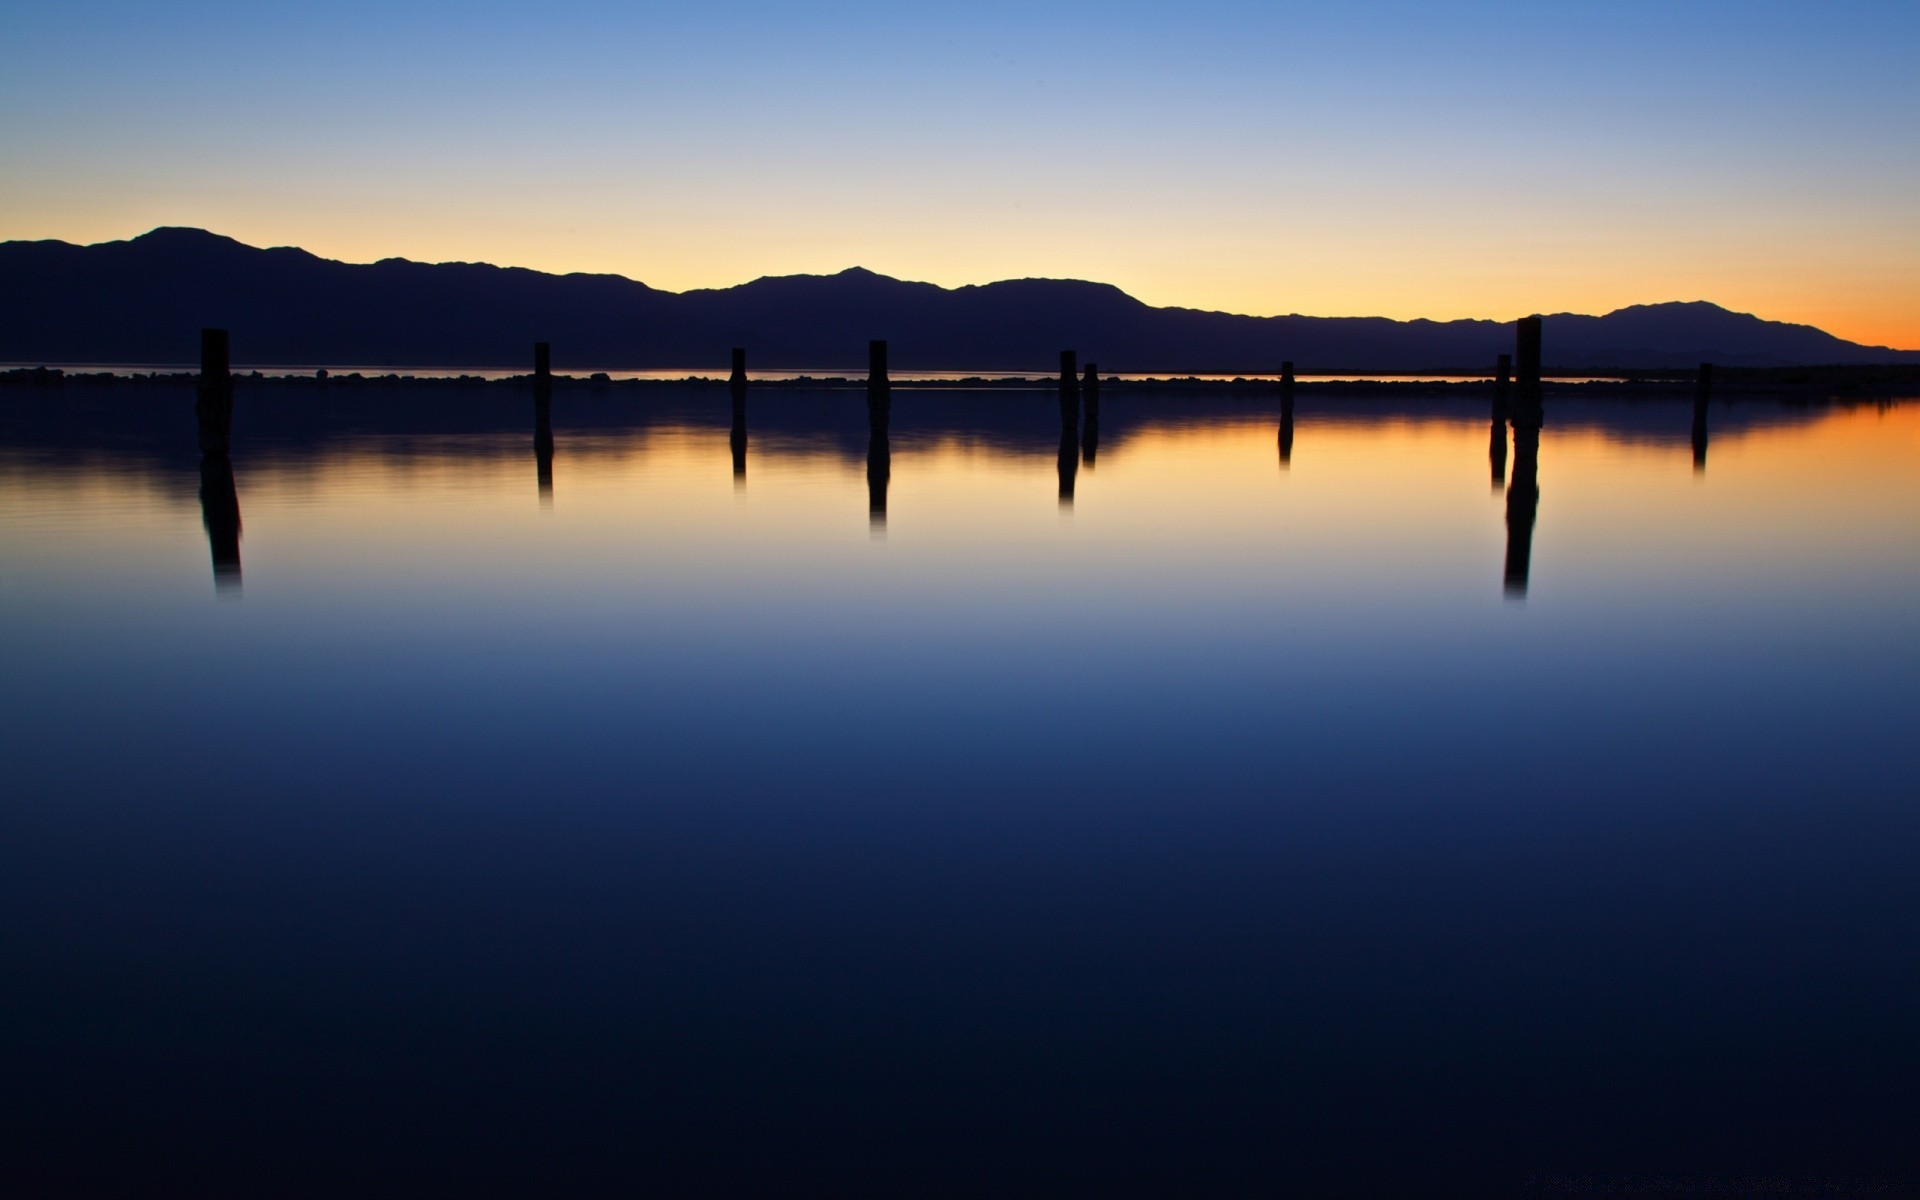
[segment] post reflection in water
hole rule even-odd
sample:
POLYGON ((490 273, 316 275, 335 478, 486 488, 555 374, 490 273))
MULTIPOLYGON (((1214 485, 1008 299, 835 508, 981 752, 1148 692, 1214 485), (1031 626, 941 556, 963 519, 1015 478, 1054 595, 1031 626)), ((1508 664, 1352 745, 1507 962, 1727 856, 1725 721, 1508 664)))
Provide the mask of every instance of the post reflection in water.
POLYGON ((1291 389, 1283 391, 1281 406, 1281 414, 1278 435, 1279 462, 1283 468, 1289 466, 1294 442, 1294 401, 1291 389))
POLYGON ((871 531, 883 534, 887 521, 888 490, 890 483, 890 439, 885 423, 873 423, 870 428, 867 462, 868 509, 871 531))
POLYGON ((229 457, 223 453, 202 455, 200 466, 200 500, 204 527, 208 537, 216 589, 220 593, 237 593, 241 585, 241 560, 240 553, 241 517, 234 475, 229 457))
POLYGON ((229 335, 224 329, 206 328, 201 331, 201 371, 195 406, 200 454, 200 498, 204 528, 208 537, 217 594, 238 594, 241 582, 240 552, 241 518, 230 456, 234 394, 229 364, 229 335))
POLYGON ((536 408, 536 419, 534 443, 538 492, 542 506, 550 506, 552 501, 554 444, 549 409, 543 406, 536 408))
POLYGON ((1070 509, 1074 502, 1075 486, 1080 455, 1080 441, 1076 423, 1062 423, 1058 456, 1059 488, 1058 492, 1059 506, 1064 509, 1070 509))
POLYGON ((1507 491, 1506 518, 1508 536, 1504 572, 1504 590, 1511 597, 1525 597, 1529 582, 1531 542, 1539 497, 1537 476, 1539 440, 1543 423, 1543 412, 1538 393, 1528 393, 1515 404, 1511 420, 1513 441, 1513 465, 1512 480, 1507 491))
POLYGON ((1489 456, 1492 490, 1497 493, 1504 488, 1508 455, 1507 421, 1505 414, 1505 405, 1496 398, 1490 426, 1489 456))
POLYGON ((747 446, 746 405, 746 390, 744 384, 735 384, 732 388, 732 414, 730 434, 730 444, 732 460, 732 472, 736 487, 741 488, 745 486, 747 446))
POLYGON ((1489 455, 1492 489, 1497 492, 1504 486, 1508 456, 1507 425, 1510 414, 1510 385, 1509 381, 1510 357, 1502 354, 1498 361, 1490 418, 1489 443, 1489 455))

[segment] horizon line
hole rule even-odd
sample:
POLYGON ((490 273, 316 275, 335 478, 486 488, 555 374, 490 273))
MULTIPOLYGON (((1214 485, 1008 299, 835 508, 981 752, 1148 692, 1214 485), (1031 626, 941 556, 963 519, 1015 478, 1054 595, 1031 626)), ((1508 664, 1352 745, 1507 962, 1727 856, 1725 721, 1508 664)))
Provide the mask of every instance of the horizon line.
POLYGON ((9 238, 6 243, 63 245, 79 248, 129 244, 163 233, 184 233, 204 236, 260 252, 293 251, 324 261, 349 266, 374 266, 390 263, 425 266, 466 266, 525 272, 556 278, 570 277, 616 279, 668 295, 725 292, 763 282, 796 279, 832 279, 847 275, 866 275, 880 280, 953 292, 1016 283, 1058 283, 1110 289, 1147 308, 1259 319, 1366 320, 1443 325, 1470 323, 1504 325, 1526 316, 1602 318, 1637 309, 1700 306, 1777 325, 1812 330, 1866 349, 1887 350, 1896 353, 1916 353, 1920 350, 1852 340, 1810 323, 1775 319, 1728 307, 1708 299, 1645 301, 1595 313, 1571 311, 1520 313, 1517 317, 1397 318, 1378 314, 1252 313, 1184 305, 1158 305, 1139 298, 1118 285, 1100 280, 1057 276, 1023 276, 953 285, 892 275, 857 264, 831 272, 801 272, 760 275, 738 283, 673 290, 616 271, 553 271, 540 268, 467 259, 430 260, 391 255, 370 261, 355 261, 327 256, 297 245, 260 246, 201 226, 162 224, 130 237, 91 242, 71 242, 61 238, 9 238))

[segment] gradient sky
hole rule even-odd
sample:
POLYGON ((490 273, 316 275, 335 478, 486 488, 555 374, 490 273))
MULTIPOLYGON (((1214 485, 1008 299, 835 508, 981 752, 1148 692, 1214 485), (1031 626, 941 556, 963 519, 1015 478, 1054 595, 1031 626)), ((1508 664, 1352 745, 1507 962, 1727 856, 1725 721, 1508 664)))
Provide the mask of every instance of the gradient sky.
POLYGON ((951 285, 1038 274, 1110 281, 1149 302, 1259 313, 1509 318, 1534 311, 1602 312, 1631 303, 1700 298, 1871 343, 1920 346, 1920 2, 1716 3, 976 3, 910 11, 900 4, 166 3, 7 1, 0 47, 0 238, 121 239, 163 224, 203 226, 258 245, 291 244, 354 262, 393 256, 622 273, 673 290, 854 266, 951 285))

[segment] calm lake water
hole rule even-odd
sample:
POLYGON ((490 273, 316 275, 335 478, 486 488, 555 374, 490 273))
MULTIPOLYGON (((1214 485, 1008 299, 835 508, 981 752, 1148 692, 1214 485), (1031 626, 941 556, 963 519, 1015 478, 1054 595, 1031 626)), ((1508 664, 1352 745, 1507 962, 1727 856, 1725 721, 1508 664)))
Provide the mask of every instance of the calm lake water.
POLYGON ((0 1097, 9 1134, 0 1185, 9 1195, 593 1195, 1524 1194, 1528 1179, 1592 1175, 1908 1177, 1920 1106, 1920 402, 1827 408, 1716 402, 1699 466, 1686 401, 1548 397, 1533 505, 1503 489, 1526 469, 1506 441, 1496 468, 1486 400, 1300 398, 1283 454, 1278 401, 1109 393, 1097 437, 1065 443, 1048 393, 896 393, 889 442, 871 446, 860 392, 755 393, 742 441, 718 391, 562 392, 545 456, 525 392, 446 388, 241 389, 229 475, 200 469, 189 392, 152 385, 0 394, 0 749, 0 1097))

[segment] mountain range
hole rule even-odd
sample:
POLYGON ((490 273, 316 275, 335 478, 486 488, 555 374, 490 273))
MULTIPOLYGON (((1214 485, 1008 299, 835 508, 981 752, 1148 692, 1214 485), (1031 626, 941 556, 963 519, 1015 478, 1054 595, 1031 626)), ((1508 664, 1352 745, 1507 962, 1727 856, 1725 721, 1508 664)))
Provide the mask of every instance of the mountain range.
MULTIPOLYGON (((1301 372, 1483 370, 1514 341, 1509 323, 1288 316, 1260 317, 1147 305, 1110 285, 1072 280, 1024 279, 948 289, 853 268, 834 275, 768 277, 730 288, 669 292, 617 275, 547 273, 470 263, 428 264, 399 259, 351 265, 292 248, 259 249, 201 229, 163 227, 129 240, 82 246, 53 240, 0 242, 0 361, 32 363, 186 363, 195 358, 201 326, 230 328, 236 365, 522 366, 537 339, 553 343, 555 369, 723 367, 730 347, 745 346, 755 367, 850 368, 864 362, 867 339, 886 338, 893 365, 900 368, 1051 371, 1064 347, 1110 371, 1270 372, 1289 359, 1301 372)), ((1543 340, 1549 369, 1686 367, 1703 361, 1750 366, 1920 363, 1920 352, 1854 344, 1809 326, 1768 321, 1703 302, 1638 305, 1600 316, 1547 314, 1543 340)))

